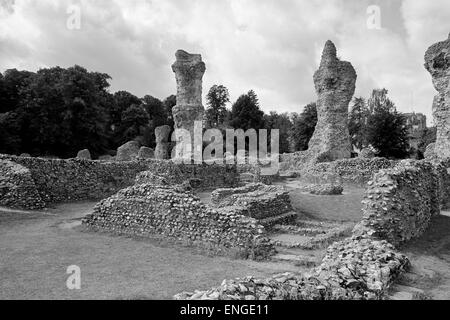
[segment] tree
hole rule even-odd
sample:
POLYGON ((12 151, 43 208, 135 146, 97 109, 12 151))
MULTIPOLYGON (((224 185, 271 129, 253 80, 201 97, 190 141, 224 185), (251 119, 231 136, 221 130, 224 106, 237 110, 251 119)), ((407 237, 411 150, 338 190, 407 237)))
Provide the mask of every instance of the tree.
POLYGON ((377 150, 377 155, 381 157, 392 158, 405 158, 408 154, 408 142, 406 125, 404 116, 397 112, 395 105, 387 96, 388 91, 385 88, 380 90, 373 90, 372 97, 368 100, 368 104, 370 113, 368 120, 367 131, 367 142, 377 150))
POLYGON ((146 95, 142 100, 142 104, 145 109, 149 115, 151 124, 154 127, 156 127, 168 124, 169 118, 169 114, 168 116, 167 110, 162 101, 150 95, 146 95))
POLYGON ((292 125, 289 131, 289 135, 290 151, 294 152, 299 151, 304 151, 308 149, 308 145, 311 138, 314 133, 317 122, 317 110, 316 103, 310 103, 304 107, 303 111, 300 115, 296 113, 292 113, 292 125))
POLYGON ((250 90, 247 94, 250 98, 256 107, 257 105, 258 109, 260 107, 259 100, 256 94, 253 90, 250 90))
POLYGON ((222 85, 215 85, 210 88, 206 98, 207 99, 206 120, 206 128, 217 128, 223 125, 226 120, 227 114, 226 103, 230 102, 228 89, 222 85))
POLYGON ((272 110, 269 114, 264 116, 266 129, 270 130, 275 129, 279 129, 279 153, 289 153, 289 133, 291 129, 292 125, 291 121, 288 114, 286 113, 279 114, 273 111, 272 110))
POLYGON ((126 110, 122 114, 121 131, 124 135, 123 142, 132 140, 141 135, 143 135, 145 128, 149 123, 150 117, 148 113, 145 109, 143 105, 137 105, 133 104, 126 110))
POLYGON ((22 140, 20 136, 20 123, 19 118, 15 112, 11 111, 6 113, 0 113, 0 154, 18 154, 22 153, 21 150, 22 140))
POLYGON ((126 91, 119 91, 115 93, 114 92, 114 97, 115 103, 114 107, 115 108, 110 111, 111 117, 111 121, 113 125, 118 126, 120 125, 122 113, 126 110, 133 105, 139 105, 141 104, 141 100, 136 96, 126 91))
POLYGON ((368 145, 367 140, 367 127, 369 112, 365 99, 361 97, 355 97, 353 101, 353 105, 350 112, 349 117, 349 131, 352 143, 352 145, 356 147, 361 150, 368 145))
POLYGON ((4 75, 0 78, 0 113, 3 113, 14 110, 18 107, 21 99, 20 94, 20 90, 27 85, 27 81, 35 74, 28 71, 19 71, 15 69, 10 69, 5 71, 4 75))
POLYGON ((258 105, 255 102, 255 98, 250 97, 247 93, 239 97, 232 107, 230 119, 230 124, 233 128, 238 129, 242 129, 245 131, 249 129, 254 129, 256 130, 264 128, 264 113, 260 110, 258 105))
POLYGON ((170 96, 166 98, 163 102, 164 107, 168 116, 168 125, 173 128, 174 126, 173 116, 172 111, 173 108, 176 104, 176 96, 174 95, 170 95, 170 96))
POLYGON ((20 124, 21 150, 32 154, 47 155, 54 155, 62 157, 72 157, 80 149, 89 148, 95 155, 103 152, 107 146, 107 125, 109 121, 106 98, 109 94, 107 90, 109 77, 105 74, 90 72, 78 65, 67 69, 58 67, 40 70, 28 78, 26 85, 19 90, 20 101, 15 113, 20 124))
POLYGON ((156 144, 155 135, 155 131, 156 127, 168 124, 170 124, 171 118, 168 113, 166 107, 162 101, 150 95, 146 95, 142 100, 142 105, 148 113, 149 117, 149 122, 147 126, 145 126, 143 134, 143 144, 150 147, 154 147, 156 144))

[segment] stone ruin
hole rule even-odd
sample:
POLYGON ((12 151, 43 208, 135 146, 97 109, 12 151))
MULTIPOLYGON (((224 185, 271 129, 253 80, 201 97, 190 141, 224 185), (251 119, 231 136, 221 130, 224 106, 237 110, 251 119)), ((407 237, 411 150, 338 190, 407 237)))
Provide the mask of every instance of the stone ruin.
POLYGON ((296 214, 293 210, 288 192, 284 187, 278 186, 266 185, 262 183, 251 183, 242 187, 234 188, 224 188, 214 190, 211 195, 211 205, 216 208, 220 209, 224 211, 236 212, 241 215, 257 219, 259 223, 265 227, 270 227, 278 223, 290 222, 295 219, 296 214))
POLYGON ((324 48, 319 69, 314 75, 315 88, 318 96, 317 104, 318 120, 314 133, 309 143, 309 151, 314 154, 318 158, 325 158, 329 161, 345 158, 350 158, 351 154, 351 142, 348 127, 348 107, 355 90, 355 84, 357 76, 355 71, 351 63, 344 61, 340 61, 337 55, 336 48, 332 41, 327 41, 324 48))
POLYGON ((323 162, 328 162, 351 157, 352 146, 348 128, 348 112, 349 104, 354 93, 357 75, 353 67, 350 62, 342 61, 337 57, 337 53, 335 45, 329 39, 325 45, 322 55, 321 62, 319 68, 314 75, 314 82, 316 91, 318 96, 317 105, 318 121, 316 125, 314 133, 310 141, 308 150, 281 156, 281 169, 287 170, 293 167, 296 169, 305 167, 312 164, 323 162))
POLYGON ((155 131, 156 142, 156 146, 154 155, 155 159, 162 160, 170 159, 169 158, 169 137, 171 130, 171 129, 168 125, 164 125, 156 128, 155 131))
MULTIPOLYGON (((203 121, 204 109, 202 102, 202 78, 206 70, 205 64, 202 60, 201 55, 197 54, 190 54, 182 50, 178 50, 175 55, 176 57, 176 62, 172 65, 172 69, 175 74, 177 85, 177 104, 172 108, 174 123, 174 130, 183 129, 188 130, 191 134, 193 136, 195 121, 203 121)), ((179 152, 175 156, 179 157, 183 156, 181 151, 176 151, 179 152)))
POLYGON ((139 143, 136 141, 129 141, 117 149, 116 161, 131 161, 135 160, 138 154, 140 149, 139 147, 139 143))
POLYGON ((83 224, 91 229, 112 232, 117 234, 160 238, 178 243, 195 247, 213 254, 226 255, 242 258, 263 259, 272 254, 274 250, 271 241, 264 236, 264 229, 255 219, 232 212, 225 212, 211 208, 200 201, 201 200, 181 185, 168 186, 164 180, 153 179, 153 183, 139 184, 122 190, 113 196, 102 201, 95 206, 93 214, 86 216, 83 220, 83 224))
POLYGON ((85 150, 80 150, 77 154, 76 158, 79 159, 91 160, 91 155, 89 150, 87 149, 83 149, 85 150))
POLYGON ((138 153, 137 158, 140 159, 150 159, 154 158, 154 150, 150 148, 144 146, 142 147, 141 147, 138 153))
MULTIPOLYGON (((438 93, 435 97, 433 103, 433 114, 436 126, 437 126, 437 136, 436 143, 434 146, 434 154, 440 158, 446 158, 450 157, 450 34, 448 39, 437 43, 428 48, 425 55, 425 67, 432 77, 433 84, 438 93)), ((428 150, 427 155, 430 156, 430 150, 428 150)))

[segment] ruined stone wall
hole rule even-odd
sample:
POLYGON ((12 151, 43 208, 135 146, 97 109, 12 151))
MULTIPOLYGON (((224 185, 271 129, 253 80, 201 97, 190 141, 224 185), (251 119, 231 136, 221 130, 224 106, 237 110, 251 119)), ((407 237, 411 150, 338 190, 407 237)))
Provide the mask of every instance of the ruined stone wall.
POLYGON ((0 160, 0 206, 4 206, 17 209, 42 209, 45 205, 40 196, 31 175, 30 170, 16 163, 6 160, 0 160))
POLYGON ((321 264, 316 268, 305 274, 288 272, 264 279, 250 277, 232 280, 224 280, 221 285, 208 290, 192 292, 185 292, 175 295, 174 299, 191 300, 368 300, 383 299, 390 285, 398 275, 406 271, 411 266, 407 257, 397 252, 393 246, 386 241, 375 240, 371 238, 353 237, 330 245, 321 264))
POLYGON ((357 75, 353 67, 350 62, 342 61, 337 57, 337 51, 335 46, 332 41, 327 41, 324 48, 319 69, 314 73, 314 81, 316 92, 318 96, 317 107, 318 121, 313 135, 309 143, 308 151, 313 158, 325 158, 329 161, 345 158, 350 158, 351 154, 351 145, 348 127, 348 111, 349 103, 354 93, 357 75))
POLYGON ((438 93, 435 97, 433 103, 433 115, 437 130, 437 138, 434 147, 434 153, 440 158, 446 158, 450 157, 450 34, 447 40, 436 43, 429 47, 425 54, 425 67, 432 77, 433 84, 438 93))
POLYGON ((282 160, 282 165, 289 171, 297 171, 305 182, 318 184, 335 183, 362 185, 366 183, 372 178, 373 174, 377 172, 381 169, 390 168, 396 165, 396 161, 388 160, 384 158, 364 158, 342 159, 330 162, 317 163, 313 165, 297 167, 295 161, 290 162, 292 159, 290 155, 295 158, 295 154, 284 154, 282 160))
POLYGON ((375 237, 386 240, 395 245, 403 244, 411 239, 419 237, 428 227, 432 217, 439 214, 443 195, 441 188, 443 180, 447 180, 446 176, 440 176, 447 171, 442 171, 432 164, 424 161, 403 160, 395 168, 378 171, 369 183, 363 203, 363 219, 355 228, 355 234, 362 234, 368 233, 375 237))
POLYGON ((123 188, 133 184, 136 174, 141 171, 146 170, 152 162, 105 162, 77 159, 64 160, 60 159, 25 158, 12 156, 0 155, 0 159, 8 159, 25 167, 30 171, 33 180, 42 199, 46 204, 76 200, 95 199, 103 198, 111 195, 123 188))
POLYGON ((197 197, 181 188, 158 185, 150 184, 139 184, 120 191, 113 196, 100 202, 94 209, 94 213, 83 220, 83 224, 94 230, 107 231, 119 234, 160 238, 199 248, 215 254, 254 259, 264 258, 273 253, 273 247, 269 240, 264 237, 264 228, 258 224, 256 220, 230 212, 222 212, 208 208, 197 197))
POLYGON ((278 186, 270 186, 259 183, 257 184, 249 184, 239 188, 218 189, 214 191, 211 196, 211 201, 212 205, 218 208, 237 207, 236 209, 240 214, 260 220, 261 219, 272 218, 289 212, 293 210, 290 201, 289 192, 282 187, 278 186))
MULTIPOLYGON (((150 159, 146 160, 122 162, 109 162, 74 159, 67 160, 57 159, 28 158, 5 155, 0 155, 0 160, 9 160, 28 169, 41 199, 47 204, 76 200, 99 199, 107 197, 122 189, 134 184, 138 173, 148 171, 170 178, 168 182, 177 184, 192 179, 199 189, 212 189, 224 187, 233 187, 238 179, 237 167, 231 165, 227 166, 192 165, 178 164, 168 161, 161 161, 150 159)), ((139 178, 145 180, 145 173, 139 178)))
POLYGON ((137 184, 145 184, 153 181, 155 175, 164 178, 166 182, 172 185, 177 184, 181 184, 188 181, 194 189, 203 190, 209 190, 228 187, 235 187, 239 182, 239 174, 235 165, 184 164, 178 164, 171 161, 166 161, 159 165, 153 165, 149 171, 142 172, 137 176, 136 181, 137 184))
POLYGON ((408 258, 396 250, 394 246, 419 236, 426 230, 432 217, 439 213, 440 207, 449 196, 450 175, 449 177, 450 159, 436 163, 432 163, 425 161, 403 160, 394 167, 380 170, 369 183, 363 209, 364 213, 363 221, 355 227, 350 238, 334 243, 328 247, 327 252, 320 265, 306 274, 286 273, 265 279, 248 278, 224 281, 220 286, 208 290, 192 292, 185 292, 178 294, 173 298, 198 300, 207 299, 263 300, 270 299, 308 300, 312 299, 323 300, 346 299, 383 299, 393 281, 402 273, 408 270, 410 266, 408 258))

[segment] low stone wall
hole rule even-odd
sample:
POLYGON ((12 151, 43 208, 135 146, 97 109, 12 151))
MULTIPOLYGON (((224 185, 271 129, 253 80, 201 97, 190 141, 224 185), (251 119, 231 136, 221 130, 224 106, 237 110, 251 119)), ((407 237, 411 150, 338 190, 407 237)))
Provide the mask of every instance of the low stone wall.
POLYGON ((106 162, 78 159, 72 159, 68 160, 58 159, 26 158, 0 155, 0 159, 7 159, 26 167, 30 172, 39 194, 42 200, 47 204, 69 201, 91 199, 100 199, 111 195, 121 189, 133 184, 137 173, 147 169, 152 162, 106 162))
POLYGON ((172 185, 179 184, 189 181, 192 187, 199 190, 212 190, 217 188, 232 187, 239 185, 239 174, 236 165, 213 165, 203 164, 199 165, 195 164, 179 164, 169 161, 165 161, 163 165, 152 165, 149 171, 142 172, 137 176, 136 181, 137 184, 143 184, 153 182, 154 177, 164 178, 166 182, 172 185))
POLYGON ((381 169, 393 168, 397 162, 383 158, 373 158, 369 159, 361 158, 355 158, 353 159, 344 159, 331 162, 325 162, 316 164, 309 167, 300 172, 301 179, 306 182, 316 184, 341 184, 364 185, 372 178, 373 174, 377 172, 381 169))
POLYGON ((19 209, 42 209, 45 205, 38 192, 35 184, 28 169, 16 163, 6 160, 0 160, 0 206, 4 206, 19 209))
POLYGON ((83 220, 83 224, 94 230, 100 230, 112 232, 119 234, 161 238, 175 241, 186 245, 198 247, 214 254, 227 255, 243 258, 262 259, 274 253, 274 248, 268 239, 264 237, 264 228, 258 224, 256 220, 230 212, 221 212, 209 208, 201 202, 199 198, 179 187, 172 187, 153 184, 140 184, 122 190, 113 196, 98 203, 94 209, 94 213, 83 220))
POLYGON ((220 286, 205 291, 185 292, 175 295, 174 299, 189 300, 368 300, 381 299, 389 286, 397 275, 405 271, 410 265, 408 259, 403 255, 395 251, 394 247, 385 241, 378 241, 368 238, 352 238, 339 242, 337 242, 330 246, 320 266, 314 269, 309 274, 289 273, 280 274, 266 279, 258 279, 251 277, 233 280, 224 280, 220 286))
POLYGON ((343 186, 339 185, 328 184, 324 184, 318 185, 314 184, 312 185, 308 185, 302 188, 305 191, 311 193, 309 194, 318 195, 342 195, 344 190, 343 186))
POLYGON ((237 207, 233 210, 239 210, 240 214, 260 220, 261 219, 272 218, 289 212, 293 210, 290 201, 289 192, 282 187, 265 185, 261 183, 256 184, 249 184, 239 188, 218 189, 214 191, 211 196, 211 201, 212 205, 218 208, 233 207, 237 207))
POLYGON ((439 214, 442 203, 446 193, 442 181, 448 181, 447 172, 438 166, 426 161, 404 160, 392 169, 381 170, 374 175, 368 186, 363 204, 363 220, 354 228, 357 234, 368 233, 381 239, 385 239, 395 245, 403 244, 409 240, 420 236, 428 227, 432 217, 439 214))
MULTIPOLYGON (((104 198, 112 195, 118 191, 134 184, 138 173, 148 171, 167 178, 169 183, 179 184, 191 179, 195 179, 199 188, 210 189, 235 186, 238 179, 237 166, 199 165, 176 164, 171 161, 156 160, 152 159, 126 162, 104 161, 96 161, 80 159, 49 159, 0 155, 0 160, 7 160, 20 165, 28 169, 32 179, 37 188, 40 199, 46 204, 77 200, 98 199, 104 198)), ((139 181, 145 180, 145 174, 143 174, 139 181)), ((33 201, 24 199, 23 202, 33 201)), ((40 200, 36 197, 35 201, 40 200)))

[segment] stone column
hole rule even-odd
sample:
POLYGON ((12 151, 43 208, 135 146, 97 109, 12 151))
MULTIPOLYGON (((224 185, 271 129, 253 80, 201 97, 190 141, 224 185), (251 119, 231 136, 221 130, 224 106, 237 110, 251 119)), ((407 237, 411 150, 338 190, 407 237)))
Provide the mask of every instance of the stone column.
POLYGON ((450 33, 449 37, 446 41, 439 42, 429 47, 425 54, 425 67, 432 77, 433 84, 438 93, 435 97, 433 103, 433 115, 435 123, 437 127, 437 138, 433 153, 440 158, 450 158, 450 33))
POLYGON ((353 67, 350 62, 342 61, 337 57, 336 48, 332 41, 327 41, 324 48, 319 69, 314 75, 315 88, 318 96, 317 104, 318 120, 313 136, 309 142, 308 155, 318 162, 329 161, 345 158, 350 158, 352 149, 348 126, 348 112, 349 104, 354 94, 357 75, 353 67))
MULTIPOLYGON (((204 112, 204 108, 202 104, 202 78, 206 70, 205 64, 202 60, 201 55, 197 54, 190 54, 182 50, 178 50, 175 55, 176 57, 176 62, 172 65, 172 69, 175 74, 177 86, 177 104, 172 108, 174 123, 174 129, 184 129, 190 132, 192 140, 191 144, 194 144, 194 121, 203 121, 204 112)), ((175 157, 183 157, 183 154, 176 154, 175 157)))
POLYGON ((164 160, 169 159, 169 137, 171 129, 168 125, 164 125, 156 128, 155 131, 156 147, 154 153, 154 158, 160 160, 164 160))
POLYGON ((193 130, 194 121, 203 121, 204 109, 202 102, 202 78, 206 70, 205 64, 202 61, 201 55, 197 54, 190 54, 182 50, 178 50, 176 53, 176 62, 171 66, 176 76, 177 88, 177 103, 172 110, 175 124, 175 129, 182 129, 193 130))

